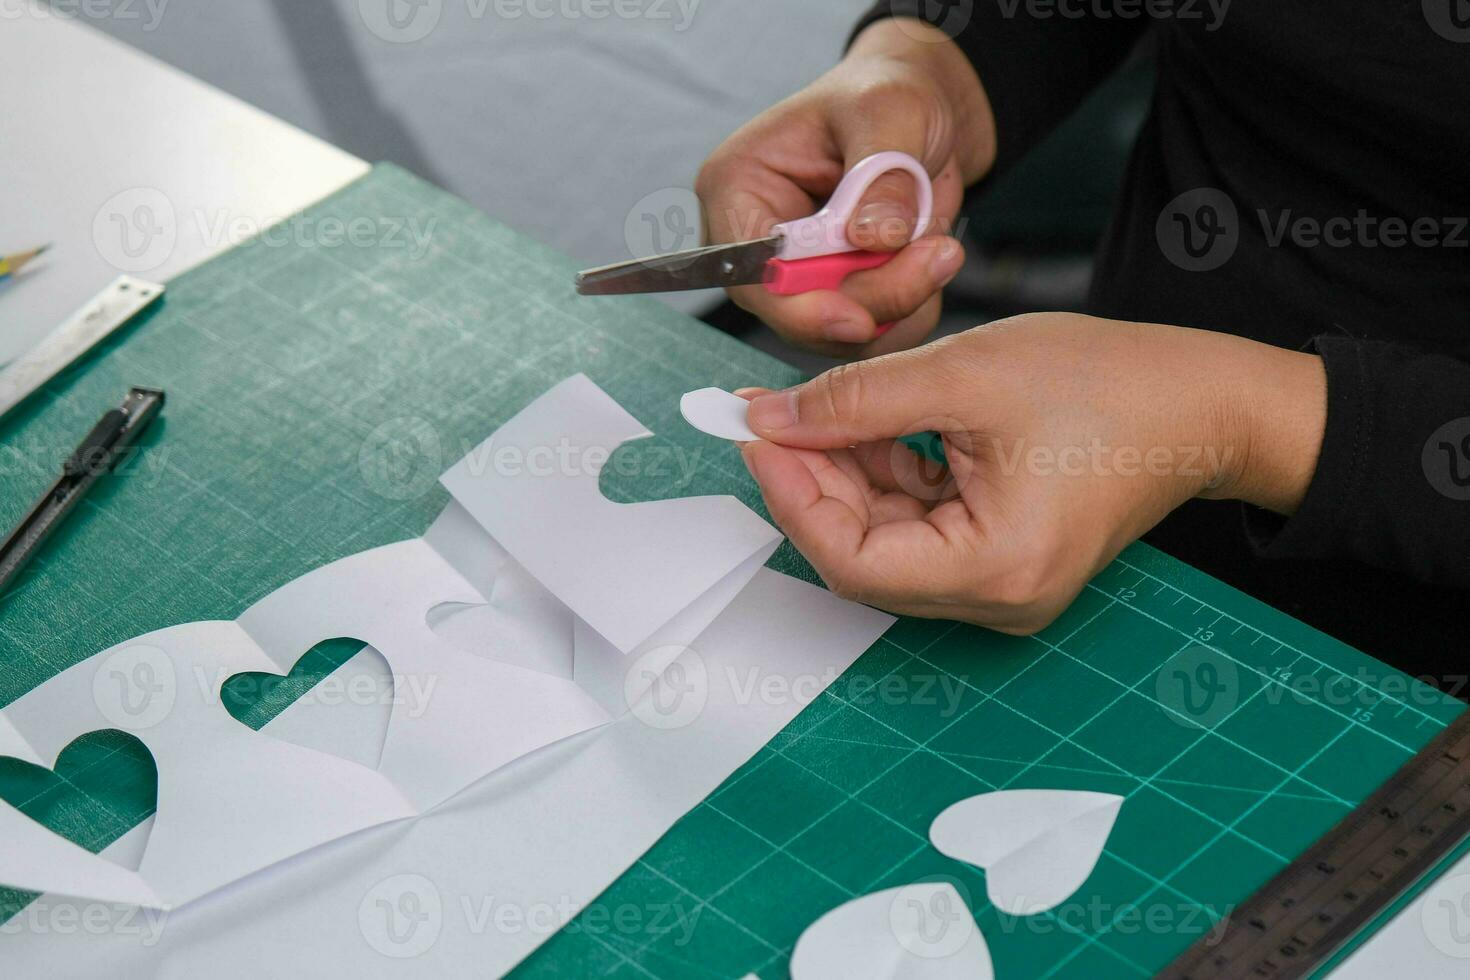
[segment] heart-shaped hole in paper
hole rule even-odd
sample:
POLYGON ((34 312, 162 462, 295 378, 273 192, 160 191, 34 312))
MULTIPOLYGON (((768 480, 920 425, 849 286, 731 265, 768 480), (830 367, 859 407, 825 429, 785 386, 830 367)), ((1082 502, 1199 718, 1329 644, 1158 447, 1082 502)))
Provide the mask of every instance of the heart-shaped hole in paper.
POLYGON ((288 675, 254 672, 232 675, 220 688, 222 704, 238 722, 284 741, 331 754, 371 768, 377 768, 397 697, 396 681, 384 656, 357 638, 336 638, 318 643, 299 658, 288 675))
MULTIPOLYGON (((710 465, 706 457, 718 454, 722 449, 686 429, 688 435, 681 443, 655 436, 625 441, 613 451, 598 473, 599 487, 603 496, 615 503, 630 504, 716 494, 735 494, 743 484, 733 471, 710 465)), ((736 453, 735 446, 730 446, 725 452, 736 453)))
MULTIPOLYGON (((62 750, 51 770, 13 757, 0 757, 0 797, 24 814, 63 837, 130 870, 138 870, 157 805, 158 775, 155 760, 145 745, 136 736, 117 730, 99 730, 77 737, 62 750)), ((0 888, 0 919, 6 918, 29 902, 35 894, 0 888)))

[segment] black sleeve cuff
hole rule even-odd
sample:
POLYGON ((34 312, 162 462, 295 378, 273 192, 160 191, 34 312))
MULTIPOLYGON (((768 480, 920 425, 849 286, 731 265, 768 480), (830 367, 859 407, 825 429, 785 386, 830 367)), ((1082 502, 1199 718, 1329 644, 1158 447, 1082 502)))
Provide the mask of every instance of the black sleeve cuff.
POLYGON ((1470 364, 1446 356, 1424 354, 1403 346, 1338 337, 1318 337, 1313 343, 1326 368, 1328 405, 1324 439, 1315 474, 1298 511, 1289 520, 1247 506, 1246 530, 1257 553, 1265 558, 1318 559, 1346 558, 1412 575, 1422 581, 1470 587, 1470 364))

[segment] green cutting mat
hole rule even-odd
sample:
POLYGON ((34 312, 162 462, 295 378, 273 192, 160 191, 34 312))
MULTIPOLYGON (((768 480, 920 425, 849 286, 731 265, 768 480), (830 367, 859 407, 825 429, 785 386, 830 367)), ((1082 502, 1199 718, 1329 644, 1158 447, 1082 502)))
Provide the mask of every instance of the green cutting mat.
MULTIPOLYGON (((1061 620, 1037 638, 1013 639, 954 624, 903 620, 837 683, 517 972, 524 977, 782 977, 796 936, 824 910, 871 890, 945 875, 967 895, 1002 977, 1144 975, 1160 967, 1365 795, 1464 707, 1141 545, 1104 572, 1061 620), (926 827, 943 807, 968 795, 1004 787, 1096 788, 1128 797, 1099 868, 1068 904, 1028 920, 1000 916, 985 900, 983 876, 932 851, 926 827)), ((605 492, 619 501, 724 492, 761 506, 733 448, 697 435, 677 417, 678 394, 695 387, 791 383, 793 370, 647 300, 575 298, 567 262, 399 170, 385 166, 307 213, 310 221, 372 217, 383 230, 412 223, 433 233, 423 255, 402 232, 352 245, 253 242, 177 280, 162 308, 0 427, 0 523, 16 521, 81 434, 134 383, 166 386, 171 401, 130 471, 104 483, 0 608, 0 705, 100 649, 154 629, 191 620, 233 617, 269 591, 330 559, 422 533, 447 500, 433 478, 553 382, 583 370, 659 435, 621 450, 604 472, 605 492)), ((99 733, 73 743, 55 775, 11 760, 0 765, 0 795, 87 846, 99 849, 151 810, 152 764, 130 739, 99 733)), ((230 709, 256 727, 348 655, 341 645, 315 650, 273 691, 240 694, 230 709)), ((783 547, 772 565, 810 578, 802 559, 783 547)))

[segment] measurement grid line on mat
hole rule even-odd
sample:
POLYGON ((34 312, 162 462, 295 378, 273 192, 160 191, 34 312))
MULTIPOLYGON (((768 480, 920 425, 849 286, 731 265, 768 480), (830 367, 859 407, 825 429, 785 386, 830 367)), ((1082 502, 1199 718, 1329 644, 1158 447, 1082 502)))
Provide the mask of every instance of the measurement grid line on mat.
MULTIPOLYGON (((911 742, 915 745, 903 756, 884 769, 880 771, 861 786, 854 790, 848 790, 833 783, 800 762, 791 758, 786 750, 789 746, 771 748, 774 753, 781 756, 815 777, 842 791, 844 795, 837 803, 820 814, 805 828, 792 834, 791 841, 798 839, 805 833, 814 828, 833 813, 850 802, 864 806, 898 828, 903 832, 914 837, 919 843, 915 849, 902 860, 872 879, 873 882, 879 881, 888 873, 899 866, 910 857, 928 847, 929 843, 926 837, 916 834, 909 828, 862 800, 858 799, 859 794, 882 779, 918 752, 925 751, 951 766, 955 765, 935 751, 930 744, 933 740, 946 732, 989 699, 991 695, 973 688, 982 697, 963 712, 949 721, 941 728, 922 741, 913 738, 906 733, 873 716, 858 706, 829 691, 824 694, 911 742)), ((784 853, 790 858, 835 886, 850 897, 855 897, 855 893, 850 889, 838 883, 800 859, 789 853, 783 845, 778 845, 766 839, 756 831, 718 808, 717 802, 707 801, 705 805, 743 827, 772 848, 766 860, 778 853, 784 853)), ((899 644, 890 640, 884 640, 909 656, 910 660, 897 664, 871 683, 868 688, 875 686, 887 677, 916 661, 934 667, 917 655, 906 650, 899 644)), ((834 716, 828 715, 819 720, 812 728, 797 734, 790 743, 792 745, 816 733, 820 727, 834 716)), ((761 862, 757 862, 706 900, 712 901, 757 868, 761 862)), ((1116 855, 1112 853, 1111 857, 1147 879, 1161 885, 1153 876, 1116 855)), ((920 649, 926 650, 938 643, 958 626, 952 625, 920 649)), ((1084 628, 1106 611, 1106 606, 1073 629, 1069 637, 1084 628)), ((1056 923, 1063 928, 1081 935, 1081 931, 1057 918, 1056 923)), ((1195 901, 1181 891, 1170 886, 1166 886, 1186 900, 1195 901)), ((787 951, 781 950, 776 952, 767 964, 785 955, 787 951)), ((639 953, 654 943, 659 937, 655 937, 640 947, 639 953)), ((988 788, 995 788, 992 783, 979 777, 974 777, 988 788)), ((1007 680, 1007 684, 1019 677, 1024 670, 1007 680)), ((1139 964, 1128 961, 1130 966, 1143 970, 1139 964)), ((1126 775, 1120 766, 1119 774, 1126 775)), ((983 911, 986 906, 980 906, 978 911, 983 911)), ((1034 665, 1034 661, 1025 670, 1034 665)), ((957 678, 963 683, 965 679, 957 678)), ((940 668, 935 668, 949 674, 940 668)), ((999 693, 999 687, 995 693, 999 693)))
MULTIPOLYGON (((637 859, 631 889, 651 888, 708 916, 694 953, 674 928, 606 935, 591 927, 550 937, 523 972, 536 976, 585 977, 589 956, 619 976, 741 975, 759 958, 761 980, 776 980, 804 922, 756 914, 772 881, 789 882, 792 900, 812 906, 937 873, 971 874, 933 851, 922 820, 929 809, 983 790, 1050 783, 1049 772, 1077 773, 1055 781, 1116 790, 1133 802, 1101 854, 1093 900, 1118 903, 1116 914, 1082 922, 1061 908, 1034 919, 1048 928, 987 934, 998 969, 1024 957, 1031 973, 1092 972, 1150 974, 1176 931, 1140 945, 1121 924, 1125 909, 1153 899, 1212 909, 1244 898, 1207 876, 1225 855, 1253 853, 1249 872, 1284 864, 1296 845, 1262 818, 1300 808, 1309 823, 1354 803, 1357 782, 1336 775, 1362 727, 1376 768, 1441 724, 1437 703, 1411 702, 1378 689, 1405 679, 1333 645, 1303 640, 1288 621, 1142 549, 1131 549, 1090 583, 1082 606, 1057 629, 1022 642, 909 619, 867 652, 873 678, 847 675, 669 831, 658 847, 637 859), (1148 687, 1176 636, 1207 647, 1260 683, 1218 720, 1203 726, 1148 687), (876 686, 894 676, 953 687, 953 707, 937 716, 912 696, 891 708, 876 686), (1263 702, 1286 690, 1277 729, 1302 720, 1300 750, 1288 753, 1261 732, 1263 702), (1106 740, 1138 717, 1162 735, 1148 751, 1124 751, 1106 740), (1074 702, 1044 700, 1041 687, 1060 678, 1086 692, 1074 702), (793 792, 779 820, 761 814, 772 786, 793 792), (746 842, 721 859, 713 826, 746 842), (1337 707, 1361 696, 1373 712, 1358 718, 1337 707), (1180 762, 1217 756, 1229 764, 1203 770, 1180 762), (1283 629, 1313 654, 1268 635, 1283 629), (1153 833, 1169 838, 1167 850, 1151 851, 1153 833), (987 743, 985 732, 1019 732, 987 743)), ((365 438, 393 414, 426 416, 444 438, 468 440, 543 385, 584 369, 655 433, 645 445, 696 446, 675 411, 679 392, 713 383, 786 379, 796 372, 651 305, 624 316, 614 301, 574 301, 562 260, 406 174, 384 166, 312 210, 417 214, 440 223, 430 249, 417 256, 376 243, 358 250, 246 244, 178 280, 149 326, 105 345, 94 377, 72 372, 46 387, 43 410, 76 425, 100 382, 121 371, 174 388, 186 439, 157 465, 180 516, 160 521, 156 507, 87 507, 85 521, 155 568, 113 582, 67 580, 79 612, 43 629, 29 603, 0 636, 20 656, 21 676, 57 672, 88 652, 76 644, 116 632, 108 617, 147 618, 141 598, 188 575, 198 592, 165 611, 248 604, 294 572, 352 551, 421 533, 436 498, 390 499, 336 462, 354 460, 365 438), (266 438, 279 430, 309 449, 293 473, 264 470, 266 438), (254 452, 224 457, 200 437, 254 452), (262 434, 232 438, 258 416, 262 434), (453 392, 432 389, 440 376, 456 381, 453 392)), ((647 475, 603 487, 619 503, 645 499, 639 492, 732 493, 759 507, 740 460, 721 443, 668 487, 647 475)), ((120 749, 109 749, 53 785, 77 796, 99 846, 123 822, 101 772, 120 749)), ((1000 912, 980 895, 971 911, 990 928, 1000 912)), ((776 565, 810 576, 787 544, 776 565)), ((33 574, 66 575, 43 556, 33 574)))
MULTIPOLYGON (((1130 905, 1135 907, 1141 905, 1161 886, 1182 894, 1168 882, 1173 876, 1172 872, 1161 879, 1154 878, 1151 887, 1131 903, 1125 904, 1100 931, 1086 935, 1083 945, 1075 949, 1070 956, 1058 963, 1047 975, 1052 975, 1089 945, 1094 944, 1114 926, 1130 905)), ((1153 775, 1142 778, 1137 786, 1124 795, 1125 801, 1149 785, 1155 777, 1176 763, 1213 733, 1203 727, 1197 737, 1173 757, 1157 768, 1153 775)), ((1283 863, 1289 863, 1289 859, 1239 831, 1236 826, 1241 816, 1227 824, 1214 820, 1221 828, 1211 840, 1218 840, 1227 833, 1235 834, 1283 863)), ((1256 697, 1262 689, 1258 688, 1256 692, 1236 705, 1218 724, 1222 724, 1256 697)), ((1252 805, 1252 810, 1267 798, 1268 794, 1252 805)), ((1185 867, 1198 853, 1177 866, 1185 867)), ((1314 754, 1313 759, 1328 747, 1329 743, 1314 754)), ((1280 785, 1284 786, 1293 776, 1289 774, 1280 785)), ((1204 904, 1196 901, 1197 906, 1204 904)), ((1305 762, 1298 769, 1305 767, 1305 762)))
MULTIPOLYGON (((1327 751, 1352 728, 1346 726, 1332 738, 1323 744, 1297 767, 1300 770, 1313 762, 1327 751)), ((1089 936, 1084 946, 1097 943, 1116 926, 1122 911, 1106 924, 1093 936, 1089 936)), ((1179 865, 1180 868, 1187 866, 1193 860, 1203 854, 1223 836, 1225 832, 1221 831, 1198 848, 1195 853, 1179 865)), ((1079 947, 1059 961, 1042 979, 1052 976, 1080 953, 1083 947, 1079 947)), ((1232 826, 1256 810, 1265 801, 1265 796, 1232 820, 1232 826)), ((1279 784, 1285 786, 1293 777, 1289 776, 1279 784)), ((1151 889, 1139 901, 1145 900, 1152 893, 1151 889)), ((1173 871, 1165 879, 1173 877, 1173 871)), ((1107 944, 1101 944, 1105 949, 1107 944)))
MULTIPOLYGON (((1135 774, 1127 772, 1122 767, 1100 755, 1094 750, 1077 742, 1070 736, 1055 729, 1043 722, 1028 716, 995 697, 996 702, 1021 717, 1043 729, 1050 734, 1061 740, 1058 744, 1069 744, 1081 751, 1118 770, 1116 774, 1135 779, 1139 778, 1135 774)), ((1224 826, 1222 822, 1174 794, 1154 784, 1153 789, 1169 798, 1177 804, 1216 826, 1224 826)), ((1266 757, 1262 756, 1243 746, 1239 745, 1210 728, 1211 729, 1201 729, 1202 735, 1211 735, 1236 748, 1281 771, 1286 771, 1283 767, 1266 757)), ((1303 784, 1317 790, 1321 793, 1325 794, 1324 799, 1347 806, 1349 805, 1326 790, 1303 779, 1303 784)), ((1274 856, 1281 857, 1273 850, 1244 834, 1236 834, 1253 845, 1261 848, 1274 856)), ((1053 646, 1045 641, 1038 641, 1046 644, 1050 648, 1047 653, 1037 658, 1037 662, 1053 652, 1061 653, 1074 660, 1078 659, 1067 654, 1057 646, 1053 646)), ((1105 714, 1106 711, 1102 711, 1077 728, 1072 734, 1074 735, 1093 721, 1105 714)), ((966 677, 957 677, 951 672, 945 672, 966 686, 970 686, 966 677)), ((1190 727, 1200 729, 1198 723, 1191 719, 1185 719, 1190 727)), ((1173 711, 1169 707, 1161 704, 1153 699, 1148 700, 1167 711, 1173 711)), ((1096 671, 1121 686, 1122 682, 1100 671, 1096 671)), ((934 669, 944 671, 941 667, 926 661, 922 661, 934 669)), ((1129 692, 1125 690, 1123 694, 1119 695, 1108 707, 1120 700, 1129 692)), ((1243 702, 1231 711, 1231 715, 1244 706, 1243 702)), ((1038 762, 1045 758, 1049 752, 1039 757, 1038 762)), ((1237 787, 1218 787, 1222 788, 1233 789, 1237 787)), ((1185 718, 1181 713, 1178 717, 1185 718)), ((1133 693, 1140 693, 1134 689, 1133 693)), ((1084 661, 1084 666, 1088 666, 1084 661)))
MULTIPOLYGON (((1270 684, 1276 685, 1293 694, 1291 688, 1279 678, 1242 661, 1220 648, 1203 644, 1181 628, 1142 609, 1130 604, 1130 608, 1142 615, 1189 639, 1194 643, 1208 647, 1211 651, 1219 653, 1235 664, 1257 675, 1270 684)), ((1312 702, 1349 722, 1403 750, 1413 752, 1408 746, 1384 732, 1365 724, 1359 719, 1343 712, 1317 698, 1311 698, 1312 702)), ((1281 648, 1298 654, 1298 659, 1305 658, 1333 670, 1338 676, 1355 680, 1367 690, 1378 692, 1360 680, 1352 678, 1278 640, 1281 648)), ((1423 711, 1404 705, 1429 720, 1436 720, 1423 711)), ((1386 700, 1399 701, 1380 695, 1386 700)), ((1089 582, 1088 588, 1097 588, 1089 582)))
MULTIPOLYGON (((782 853, 808 870, 829 882, 852 898, 852 891, 829 877, 824 873, 786 851, 785 846, 776 844, 742 822, 719 809, 716 802, 720 793, 738 784, 739 779, 732 779, 725 784, 701 804, 742 827, 766 844, 771 850, 762 860, 751 865, 720 889, 706 898, 701 898, 701 904, 706 905, 739 881, 753 872, 762 864, 778 853, 782 853)), ((876 783, 919 750, 917 746, 908 751, 904 756, 873 776, 850 796, 809 822, 807 826, 791 835, 793 841, 812 829, 830 814, 850 800, 855 800, 855 794, 876 783)), ((797 734, 793 740, 793 744, 832 719, 833 715, 829 714, 821 718, 808 730, 797 734)), ((877 679, 874 684, 893 674, 904 665, 906 661, 892 667, 877 679)), ((832 699, 852 707, 828 689, 818 697, 832 699)), ((763 763, 748 768, 739 775, 743 778, 758 770, 763 763)), ((637 952, 641 953, 660 937, 654 937, 638 948, 637 952)), ((779 750, 772 748, 772 754, 779 754, 779 750)), ((933 642, 939 642, 937 636, 933 642)))
MULTIPOLYGON (((1201 816, 1205 816, 1210 822, 1215 824, 1221 828, 1211 840, 1217 840, 1226 833, 1233 833, 1241 837, 1246 840, 1251 844, 1261 849, 1275 858, 1285 863, 1287 859, 1274 850, 1246 835, 1240 833, 1236 826, 1239 822, 1242 819, 1257 808, 1264 800, 1269 798, 1275 794, 1276 790, 1282 789, 1294 779, 1300 779, 1300 771, 1325 752, 1336 742, 1338 737, 1342 737, 1340 732, 1339 735, 1319 748, 1315 753, 1306 760, 1305 760, 1297 767, 1295 771, 1291 771, 1287 770, 1283 767, 1277 766, 1275 767, 1286 773, 1285 777, 1281 779, 1276 789, 1266 793, 1261 794, 1260 798, 1256 803, 1251 806, 1249 810, 1241 814, 1234 820, 1227 824, 1221 822, 1201 813, 1201 816)), ((1192 727, 1199 729, 1199 733, 1194 742, 1192 742, 1181 752, 1161 766, 1157 767, 1156 772, 1151 776, 1146 778, 1133 792, 1135 792, 1140 789, 1145 785, 1151 785, 1158 791, 1158 787, 1154 783, 1154 781, 1160 773, 1167 770, 1170 766, 1176 762, 1192 748, 1196 745, 1204 738, 1212 734, 1211 730, 1204 728, 1191 720, 1189 721, 1192 727)), ((1144 901, 1161 887, 1166 888, 1175 893, 1197 904, 1201 904, 1196 900, 1192 899, 1186 894, 1180 891, 1166 880, 1162 880, 1150 875, 1145 874, 1144 877, 1152 881, 1152 885, 1137 901, 1144 901)), ((1233 708, 1230 713, 1225 716, 1225 718, 1221 719, 1221 723, 1226 720, 1240 710, 1263 690, 1264 690, 1264 686, 1258 688, 1252 695, 1233 708)), ((1344 805, 1349 805, 1334 794, 1329 793, 1321 787, 1313 785, 1308 781, 1303 779, 1301 782, 1306 785, 1310 785, 1315 789, 1323 793, 1328 795, 1323 798, 1344 805)), ((1085 666, 1092 666, 1084 661, 1081 661, 1077 658, 1073 656, 1067 651, 1061 648, 1061 644, 1066 642, 1066 637, 1056 645, 1050 644, 1046 644, 1056 651, 1061 653, 1068 658, 1083 664, 1085 666)), ((926 660, 921 656, 913 655, 914 659, 936 670, 944 670, 936 665, 926 660)), ((1092 936, 1084 933, 1085 940, 1082 946, 1077 948, 1074 954, 1078 953, 1090 943, 1094 941, 1092 936)), ((1188 645, 1196 641, 1185 633, 1186 646, 1180 649, 1187 649, 1188 645)), ((1114 950, 1104 944, 1103 943, 1102 948, 1106 951, 1117 956, 1121 956, 1114 950)), ((1130 960, 1130 964, 1136 967, 1145 974, 1149 972, 1146 968, 1141 967, 1139 964, 1133 963, 1130 960)), ((1138 682, 1136 682, 1128 688, 1136 693, 1137 684, 1147 677, 1147 675, 1138 682)), ((1098 671, 1102 673, 1110 679, 1121 685, 1121 682, 1114 678, 1104 672, 1098 671)), ((967 678, 957 678, 969 687, 967 678)), ((917 850, 922 850, 927 843, 922 841, 917 850)), ((1115 765, 1108 760, 1098 757, 1103 762, 1110 765, 1115 765)), ((974 705, 972 705, 970 710, 972 710, 984 701, 983 700, 974 705)), ((1115 860, 1122 860, 1116 855, 1108 855, 1115 860)), ((1113 922, 1109 925, 1116 925, 1117 920, 1117 916, 1115 916, 1113 922)), ((1078 726, 1078 730, 1086 726, 1086 721, 1080 726, 1078 726)), ((1078 627, 1068 638, 1082 628, 1083 627, 1078 627)), ((1190 862, 1186 861, 1181 863, 1181 867, 1188 864, 1190 862)), ((926 645, 925 650, 930 646, 934 645, 933 640, 930 644, 926 645)), ((1106 709, 1105 707, 1102 711, 1098 712, 1098 715, 1105 713, 1106 709)), ((975 689, 979 693, 983 696, 985 692, 975 689)), ((1236 746, 1242 749, 1242 751, 1250 751, 1244 749, 1244 747, 1236 746)), ((904 830, 912 833, 908 828, 903 827, 904 830)), ((1262 761, 1270 762, 1272 760, 1264 759, 1262 761)), ((1141 869, 1134 868, 1131 870, 1140 871, 1141 869)), ((1183 633, 1176 628, 1175 632, 1183 633)), ((1060 737, 1060 733, 1054 733, 1053 733, 1060 737)), ((1104 608, 1111 608, 1111 602, 1109 606, 1104 608)), ((1094 614, 1094 618, 1100 614, 1094 614)), ((995 693, 999 693, 999 687, 995 693)), ((1082 751, 1088 751, 1084 747, 1082 751)), ((1199 853, 1203 853, 1203 847, 1199 853)), ((1072 957, 1068 957, 1068 963, 1072 957)), ((895 647, 900 645, 895 643, 895 647)), ((1042 658, 1037 658, 1038 662, 1042 658)), ((1014 676, 1011 680, 1015 680, 1014 676)), ((1123 695, 1119 695, 1120 699, 1123 695)), ((1218 733, 1214 733, 1218 737, 1218 733)), ((1126 956, 1122 958, 1126 960, 1126 956)), ((1044 643, 1047 641, 1041 641, 1044 643)), ((1157 703, 1155 700, 1153 703, 1157 703)), ((1250 753, 1254 755, 1256 753, 1250 753)), ((1010 681, 1005 682, 1009 683, 1010 681)))
MULTIPOLYGON (((1441 720, 1418 707, 1386 693, 1370 685, 1362 679, 1343 673, 1324 661, 1282 641, 1277 640, 1283 647, 1321 667, 1325 667, 1345 679, 1355 683, 1382 700, 1391 702, 1415 713, 1425 720, 1442 725, 1441 720)), ((1237 617, 1224 611, 1209 603, 1183 592, 1176 587, 1164 582, 1155 575, 1131 563, 1121 556, 1114 561, 1116 565, 1137 571, 1143 576, 1158 582, 1162 587, 1179 593, 1199 603, 1202 607, 1218 614, 1217 620, 1223 618, 1241 625, 1246 625, 1237 617)), ((1181 629, 1153 616, 1137 606, 1129 603, 1135 610, 1183 634, 1181 629)), ((1391 741, 1396 741, 1370 727, 1369 730, 1391 741)), ((1350 719, 1356 724, 1362 724, 1356 719, 1350 719)), ((1407 746, 1397 743, 1402 748, 1408 750, 1407 746)), ((1255 627, 1248 627, 1260 633, 1255 627)), ((1241 662, 1241 666, 1249 666, 1241 662)))
MULTIPOLYGON (((938 737, 960 722, 969 712, 974 710, 984 703, 985 699, 983 698, 964 712, 952 719, 941 728, 937 730, 925 739, 922 742, 909 736, 905 733, 893 728, 881 720, 874 718, 860 708, 847 702, 843 703, 873 720, 915 743, 915 747, 908 752, 907 754, 873 777, 856 790, 850 792, 847 797, 826 811, 815 821, 806 828, 807 832, 812 829, 824 819, 842 806, 849 802, 863 802, 856 799, 856 795, 878 782, 890 772, 896 769, 909 759, 921 751, 925 751, 929 752, 948 764, 953 766, 953 763, 939 755, 933 752, 929 744, 934 739, 938 737)), ((877 877, 873 879, 873 882, 882 880, 883 876, 889 873, 893 870, 900 866, 914 855, 921 852, 930 845, 927 837, 916 833, 910 828, 889 818, 900 830, 915 838, 919 843, 913 851, 897 864, 886 870, 877 877)), ((1065 930, 1080 935, 1085 935, 1084 931, 1077 928, 1057 917, 1051 916, 1048 912, 1044 913, 1055 922, 1059 926, 1065 930)), ((1125 955, 1117 953, 1114 951, 1118 958, 1141 971, 1147 973, 1146 969, 1130 960, 1125 955)), ((971 910, 973 915, 979 916, 986 908, 990 907, 988 902, 984 903, 976 902, 976 907, 971 910)), ((994 789, 993 784, 986 780, 973 774, 966 773, 988 788, 994 789)), ((764 968, 781 956, 785 955, 785 950, 775 956, 769 959, 761 966, 764 968)), ((828 720, 832 716, 828 716, 817 723, 814 729, 819 727, 828 720)), ((849 897, 855 897, 853 892, 849 889, 843 888, 842 890, 848 893, 849 897)), ((805 737, 805 732, 793 739, 793 743, 805 737)), ((809 767, 802 766, 800 767, 810 772, 809 767)), ((921 659, 916 655, 910 655, 914 659, 921 659)), ((800 836, 800 832, 792 837, 795 839, 800 836)), ((907 662, 898 666, 906 666, 907 662)), ((776 752, 782 752, 778 748, 776 752)), ((886 813, 881 815, 887 817, 886 813)), ((747 826, 746 830, 751 830, 747 826)), ((1117 855, 1112 855, 1115 859, 1117 855)), ((834 699, 838 696, 833 695, 834 699)), ((800 766, 798 761, 796 764, 800 766)))
MULTIPOLYGON (((1186 727, 1200 729, 1239 750, 1278 770, 1285 772, 1285 768, 1273 760, 1222 734, 1217 730, 1224 719, 1207 729, 1172 706, 1163 703, 1141 691, 1137 690, 1135 686, 1152 675, 1146 675, 1130 687, 1131 693, 1137 694, 1167 713, 1175 716, 1186 723, 1186 727)), ((1088 662, 1074 656, 1058 646, 1051 648, 1056 652, 1086 668, 1108 679, 1117 684, 1122 685, 1122 681, 1088 662)), ((1321 792, 1330 801, 1349 807, 1349 802, 1321 787, 1302 777, 1301 783, 1321 792)), ((1194 641, 1189 641, 1169 656, 1172 657, 1193 645, 1194 641)), ((1251 698, 1265 689, 1265 684, 1252 693, 1251 698)), ((1229 712, 1232 716, 1243 704, 1229 712)), ((1166 663, 1169 658, 1165 658, 1161 663, 1166 663)), ((1091 750, 1083 749, 1091 754, 1091 750)), ((1117 700, 1121 700, 1122 694, 1117 700)))

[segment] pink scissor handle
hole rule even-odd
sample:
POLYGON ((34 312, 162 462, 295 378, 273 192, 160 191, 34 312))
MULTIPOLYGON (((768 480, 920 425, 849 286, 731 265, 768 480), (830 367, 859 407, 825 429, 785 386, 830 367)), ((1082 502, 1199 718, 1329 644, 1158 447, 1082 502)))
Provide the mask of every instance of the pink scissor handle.
POLYGON ((917 184, 919 211, 912 238, 919 238, 928 228, 933 218, 933 187, 927 171, 919 161, 902 152, 888 151, 875 154, 859 162, 844 177, 826 205, 815 215, 777 225, 772 231, 785 239, 778 259, 788 261, 857 251, 847 238, 846 228, 863 196, 876 179, 885 173, 897 170, 910 174, 917 184))
POLYGON ((768 291, 774 295, 789 296, 817 290, 836 290, 849 274, 883 266, 897 254, 886 252, 851 251, 846 253, 820 256, 799 260, 774 259, 767 263, 765 284, 768 291))
MULTIPOLYGON (((890 261, 898 253, 865 251, 861 250, 790 261, 775 258, 767 262, 765 288, 774 295, 789 296, 817 290, 836 290, 849 274, 879 267, 890 261)), ((876 334, 880 336, 893 327, 894 323, 878 324, 876 334)))

